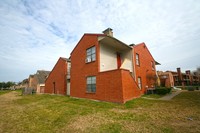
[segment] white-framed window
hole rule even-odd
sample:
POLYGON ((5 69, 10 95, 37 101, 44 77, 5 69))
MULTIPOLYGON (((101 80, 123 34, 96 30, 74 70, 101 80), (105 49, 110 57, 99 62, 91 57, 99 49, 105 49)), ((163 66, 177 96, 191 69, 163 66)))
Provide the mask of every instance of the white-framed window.
POLYGON ((142 84, 141 77, 138 77, 138 85, 141 90, 142 88, 142 84))
POLYGON ((91 62, 96 60, 96 51, 95 46, 92 47, 86 50, 86 63, 91 62))
POLYGON ((90 92, 95 93, 96 91, 96 76, 90 76, 88 77, 87 78, 87 92, 90 92))
POLYGON ((136 65, 138 65, 139 67, 140 63, 139 58, 139 54, 137 52, 136 54, 136 65))

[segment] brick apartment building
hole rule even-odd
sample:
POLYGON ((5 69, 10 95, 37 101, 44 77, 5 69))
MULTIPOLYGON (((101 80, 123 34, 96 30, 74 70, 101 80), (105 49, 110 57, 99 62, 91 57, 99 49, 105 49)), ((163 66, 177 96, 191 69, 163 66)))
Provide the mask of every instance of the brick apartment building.
POLYGON ((184 86, 199 85, 200 83, 200 77, 197 72, 193 73, 192 74, 190 70, 185 71, 185 73, 181 72, 181 68, 177 68, 177 71, 165 71, 167 72, 158 71, 158 75, 160 80, 161 86, 169 87, 178 86, 184 86))
POLYGON ((112 29, 109 28, 103 32, 105 34, 84 34, 74 49, 71 53, 71 58, 70 92, 70 96, 75 97, 92 99, 104 101, 123 103, 127 101, 140 96, 145 93, 148 88, 153 88, 156 82, 156 69, 155 67, 156 63, 154 59, 148 49, 146 45, 143 43, 136 45, 128 45, 117 39, 113 37, 112 29))
POLYGON ((29 76, 28 81, 28 88, 34 89, 37 93, 44 93, 45 85, 45 81, 50 72, 50 71, 41 70, 37 70, 36 74, 32 75, 29 76))
POLYGON ((159 71, 157 72, 160 82, 159 86, 161 86, 169 88, 174 86, 174 78, 172 72, 168 72, 170 71, 166 72, 159 71))
POLYGON ((185 71, 185 73, 183 73, 181 72, 181 68, 177 68, 177 75, 174 74, 174 78, 175 84, 177 87, 178 85, 181 86, 179 85, 184 86, 197 85, 199 84, 199 80, 200 78, 198 74, 196 73, 192 74, 190 70, 185 71))
POLYGON ((47 78, 45 82, 45 90, 44 92, 46 93, 53 94, 70 95, 70 66, 71 68, 70 60, 66 58, 60 57, 52 70, 47 78))

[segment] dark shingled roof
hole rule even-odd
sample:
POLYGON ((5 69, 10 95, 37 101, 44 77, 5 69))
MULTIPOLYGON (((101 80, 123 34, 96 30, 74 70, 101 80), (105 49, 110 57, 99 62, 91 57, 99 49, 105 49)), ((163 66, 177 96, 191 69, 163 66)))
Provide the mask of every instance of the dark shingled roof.
POLYGON ((50 72, 51 71, 40 70, 39 69, 35 75, 34 75, 37 79, 39 84, 44 84, 46 79, 50 72))

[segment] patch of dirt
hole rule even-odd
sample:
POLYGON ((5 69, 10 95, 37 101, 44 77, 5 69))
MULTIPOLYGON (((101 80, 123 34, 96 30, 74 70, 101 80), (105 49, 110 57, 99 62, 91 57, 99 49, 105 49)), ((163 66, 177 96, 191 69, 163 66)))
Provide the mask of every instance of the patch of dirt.
POLYGON ((0 94, 0 98, 1 104, 5 104, 9 102, 11 102, 20 98, 21 98, 19 95, 19 93, 15 91, 11 91, 11 92, 1 95, 0 94))
POLYGON ((126 113, 130 112, 130 110, 120 109, 116 108, 112 108, 114 109, 109 110, 115 113, 126 113))
POLYGON ((80 116, 73 120, 72 121, 72 122, 67 125, 63 130, 62 128, 62 132, 64 129, 64 131, 68 131, 68 129, 73 129, 72 133, 73 132, 77 132, 76 131, 80 132, 80 131, 82 132, 87 131, 88 128, 91 128, 95 126, 95 128, 96 128, 101 125, 104 124, 112 123, 114 121, 110 119, 103 115, 103 114, 98 113, 96 114, 87 115, 83 116, 80 116))

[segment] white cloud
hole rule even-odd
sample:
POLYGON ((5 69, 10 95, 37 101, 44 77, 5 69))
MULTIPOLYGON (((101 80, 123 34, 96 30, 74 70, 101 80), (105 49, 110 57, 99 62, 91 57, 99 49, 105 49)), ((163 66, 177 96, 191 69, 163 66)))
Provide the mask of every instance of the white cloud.
POLYGON ((143 1, 139 0, 134 1, 130 0, 125 1, 121 0, 75 0, 71 1, 65 0, 58 0, 60 1, 50 0, 33 1, 25 0, 9 0, 5 1, 0 1, 0 70, 0 81, 5 81, 10 80, 19 81, 26 77, 30 74, 35 73, 37 69, 44 69, 51 70, 60 56, 69 57, 70 53, 84 33, 99 33, 108 27, 113 28, 114 36, 128 44, 135 43, 145 42, 156 60, 163 64, 157 68, 163 70, 175 69, 177 67, 181 67, 184 69, 193 69, 199 65, 200 50, 198 47, 200 43, 199 35, 200 37, 200 2, 193 0, 179 0, 175 1, 153 0, 155 1, 147 0, 143 1))

